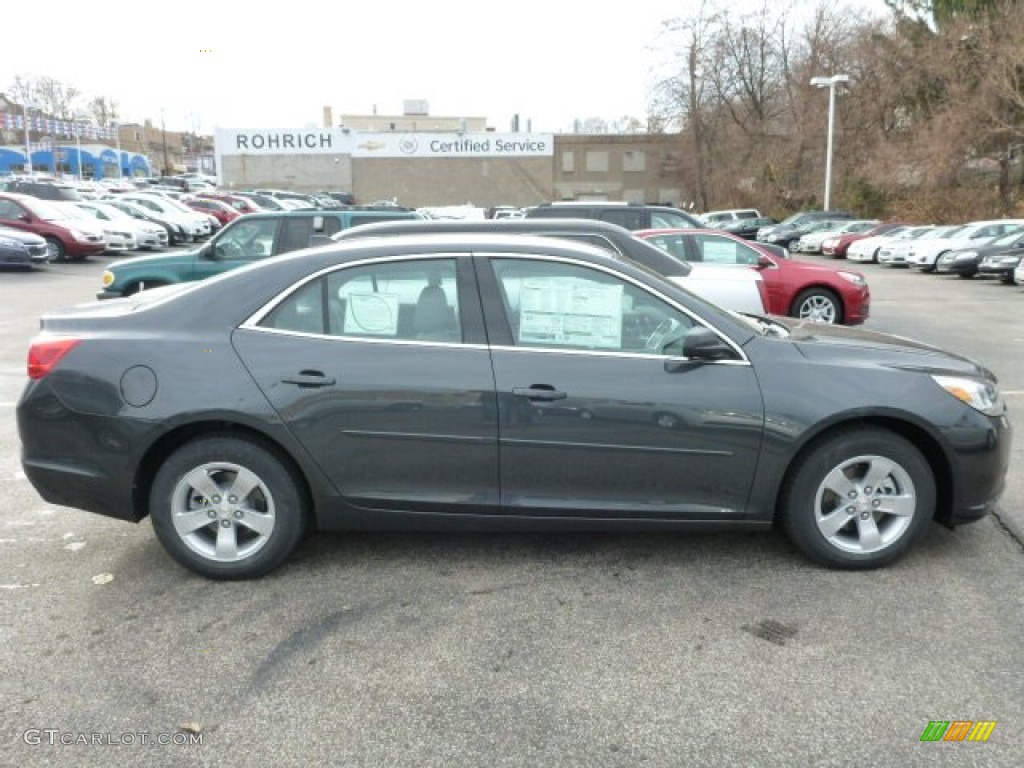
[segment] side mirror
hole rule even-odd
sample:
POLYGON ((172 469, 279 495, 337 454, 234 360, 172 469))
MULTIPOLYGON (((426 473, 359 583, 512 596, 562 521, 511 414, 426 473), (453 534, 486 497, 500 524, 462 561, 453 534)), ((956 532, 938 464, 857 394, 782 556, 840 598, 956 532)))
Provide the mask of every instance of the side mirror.
POLYGON ((682 341, 682 350, 683 356, 692 360, 709 361, 733 358, 734 354, 733 350, 711 329, 703 326, 697 326, 686 333, 682 341))
POLYGON ((759 255, 756 266, 759 269, 769 268, 770 267, 775 266, 774 262, 767 256, 762 254, 763 255, 759 255))

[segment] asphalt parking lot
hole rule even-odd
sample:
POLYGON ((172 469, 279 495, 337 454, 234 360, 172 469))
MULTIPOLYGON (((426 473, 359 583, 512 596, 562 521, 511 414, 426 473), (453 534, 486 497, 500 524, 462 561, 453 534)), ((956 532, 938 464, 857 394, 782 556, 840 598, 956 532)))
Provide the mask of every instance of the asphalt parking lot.
MULTIPOLYGON (((1024 765, 1024 668, 1019 647, 1024 628, 1024 449, 1017 435, 1008 488, 997 515, 951 532, 935 526, 908 557, 887 569, 865 573, 830 572, 809 564, 777 533, 749 535, 455 535, 357 534, 314 537, 283 567, 260 581, 211 583, 174 565, 157 543, 148 520, 137 526, 43 503, 21 473, 13 409, 25 381, 25 352, 43 311, 93 299, 109 256, 24 273, 0 272, 0 666, 0 765, 379 766, 803 766, 1024 765), (995 721, 988 742, 921 742, 922 733, 934 721, 995 721)), ((1019 434, 1024 410, 1024 288, 861 265, 873 291, 871 329, 917 338, 975 358, 997 372, 1019 434)))

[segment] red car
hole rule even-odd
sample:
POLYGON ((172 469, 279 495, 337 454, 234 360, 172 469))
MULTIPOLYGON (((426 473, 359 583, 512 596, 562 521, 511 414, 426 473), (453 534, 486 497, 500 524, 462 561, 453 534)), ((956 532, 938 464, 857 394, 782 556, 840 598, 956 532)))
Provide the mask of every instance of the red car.
POLYGON ((207 200, 213 200, 221 202, 236 210, 241 214, 259 212, 264 210, 253 201, 247 198, 240 196, 217 192, 202 192, 196 194, 194 199, 207 200))
POLYGON ((243 214, 227 203, 218 200, 199 198, 195 198, 182 201, 190 207, 196 210, 213 216, 224 225, 237 218, 243 214))
POLYGON ((906 225, 901 223, 888 223, 879 225, 867 231, 847 233, 826 239, 822 242, 821 249, 822 254, 834 258, 846 258, 847 250, 852 243, 858 240, 883 234, 906 225))
POLYGON ((37 234, 46 241, 50 261, 78 260, 103 253, 107 248, 106 238, 98 223, 70 217, 66 210, 50 201, 23 194, 0 192, 0 225, 37 234))
POLYGON ((867 281, 860 272, 786 258, 762 248, 758 244, 720 231, 687 229, 635 230, 634 235, 646 239, 677 258, 687 261, 745 266, 760 271, 767 294, 767 309, 770 314, 790 316, 818 322, 851 325, 863 323, 868 318, 870 297, 867 281))

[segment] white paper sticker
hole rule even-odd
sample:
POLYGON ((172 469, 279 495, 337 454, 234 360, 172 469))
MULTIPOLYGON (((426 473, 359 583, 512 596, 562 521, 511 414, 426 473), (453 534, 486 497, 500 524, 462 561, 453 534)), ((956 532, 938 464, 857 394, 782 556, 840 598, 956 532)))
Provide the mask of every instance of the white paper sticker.
POLYGON ((344 325, 344 333, 364 335, 397 336, 399 313, 399 297, 395 294, 362 293, 348 295, 344 325))

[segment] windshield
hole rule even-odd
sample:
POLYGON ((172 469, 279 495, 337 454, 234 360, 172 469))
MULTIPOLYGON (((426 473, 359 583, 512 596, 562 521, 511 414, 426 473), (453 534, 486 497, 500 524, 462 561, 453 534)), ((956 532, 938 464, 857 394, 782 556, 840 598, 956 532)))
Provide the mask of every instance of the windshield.
POLYGON ((997 238, 989 243, 993 246, 1011 246, 1024 237, 1024 232, 1020 231, 1020 229, 1014 229, 1014 230, 997 238))

